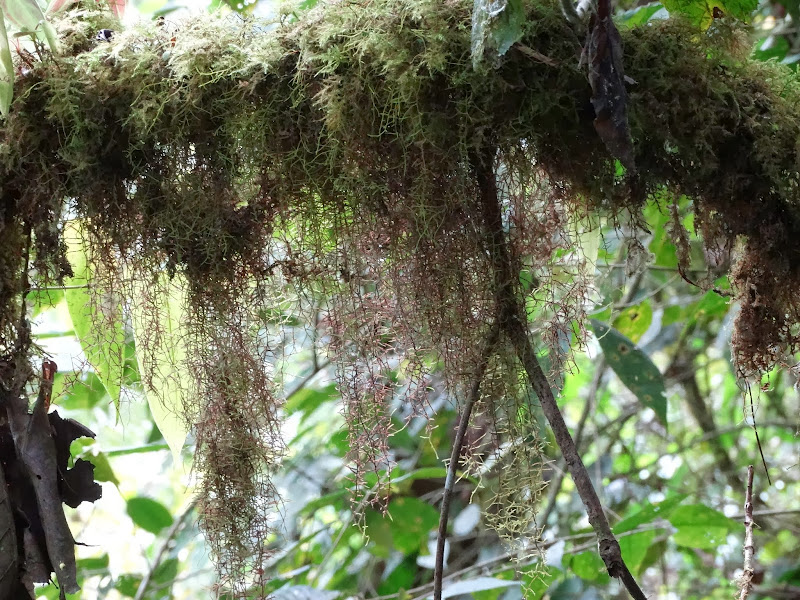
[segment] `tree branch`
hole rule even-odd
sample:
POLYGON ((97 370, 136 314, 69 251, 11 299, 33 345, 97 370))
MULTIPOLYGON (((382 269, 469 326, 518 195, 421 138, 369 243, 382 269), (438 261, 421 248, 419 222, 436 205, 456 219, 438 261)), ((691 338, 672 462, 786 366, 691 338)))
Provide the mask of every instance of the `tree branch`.
POLYGON ((745 513, 745 539, 743 549, 744 560, 743 561, 743 573, 739 580, 740 590, 739 600, 747 600, 753 585, 754 568, 753 564, 754 560, 753 521, 753 489, 754 467, 750 464, 747 471, 747 478, 746 495, 744 507, 745 513))
POLYGON ((486 339, 466 401, 462 410, 459 424, 453 444, 445 482, 444 491, 441 504, 434 572, 434 600, 442 600, 442 586, 447 529, 450 505, 464 437, 468 427, 472 410, 480 395, 480 387, 487 368, 489 359, 499 336, 500 330, 499 322, 496 322, 492 327, 486 339))
POLYGON ((195 508, 198 500, 194 498, 174 521, 163 539, 161 544, 149 569, 142 579, 135 595, 134 600, 142 600, 146 594, 153 576, 162 562, 162 560, 167 553, 173 540, 178 534, 183 527, 187 518, 195 508))
POLYGON ((586 508, 589 521, 598 538, 599 553, 610 576, 620 579, 635 600, 647 600, 645 596, 624 562, 619 544, 612 532, 598 497, 560 411, 547 378, 540 365, 528 334, 524 307, 515 288, 519 278, 519 268, 515 269, 505 238, 494 170, 494 148, 485 148, 479 156, 474 154, 471 158, 480 194, 485 227, 495 274, 495 286, 499 304, 500 324, 512 344, 530 383, 540 402, 579 494, 586 508))

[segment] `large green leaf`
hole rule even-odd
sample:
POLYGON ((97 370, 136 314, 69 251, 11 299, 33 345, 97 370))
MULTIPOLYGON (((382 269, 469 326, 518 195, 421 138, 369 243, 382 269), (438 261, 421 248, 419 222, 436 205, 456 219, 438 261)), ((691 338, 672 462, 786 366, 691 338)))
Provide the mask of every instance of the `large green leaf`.
POLYGON ((741 529, 741 525, 723 514, 702 504, 694 504, 677 507, 668 518, 669 522, 678 529, 672 538, 677 544, 693 548, 706 549, 714 549, 725 542, 729 532, 741 529))
POLYGON ((429 532, 438 525, 439 517, 439 511, 432 506, 414 497, 399 497, 390 501, 387 511, 392 523, 392 536, 395 548, 407 554, 416 551, 427 542, 429 532))
POLYGON ((609 580, 606 568, 601 558, 597 552, 591 551, 576 554, 572 558, 570 564, 572 571, 582 579, 589 581, 595 581, 604 583, 609 580))
POLYGON ((649 550, 656 535, 656 531, 645 531, 620 537, 619 542, 623 559, 632 573, 637 573, 649 550))
POLYGON ((687 496, 682 494, 669 497, 661 502, 654 504, 647 504, 635 513, 616 524, 613 529, 614 533, 618 535, 636 528, 641 525, 652 522, 656 519, 666 519, 673 511, 687 496))
POLYGON ((597 337, 608 364, 631 392, 635 394, 641 403, 648 408, 652 408, 663 425, 667 428, 667 408, 665 382, 660 372, 647 355, 630 340, 615 329, 602 322, 592 319, 591 325, 597 337))
POLYGON ((666 18, 667 14, 663 6, 660 2, 655 2, 632 8, 623 12, 616 17, 615 20, 619 26, 633 27, 642 25, 654 18, 666 18))
POLYGON ((121 304, 118 295, 111 293, 90 293, 91 286, 95 284, 95 278, 87 259, 87 249, 82 223, 76 219, 65 224, 64 237, 67 248, 67 256, 72 268, 74 276, 64 281, 67 285, 64 294, 75 334, 88 361, 116 406, 118 406, 123 372, 123 354, 125 343, 125 337, 123 329, 121 304))
POLYGON ((14 68, 9 45, 8 36, 4 14, 0 7, 0 112, 4 117, 8 114, 13 97, 14 73, 14 68))
POLYGON ((187 363, 188 352, 185 337, 185 282, 179 275, 169 279, 166 273, 162 273, 155 281, 146 281, 140 277, 134 279, 131 303, 131 318, 140 373, 153 419, 171 450, 176 465, 188 431, 186 419, 182 417, 185 398, 194 392, 194 381, 187 363))
POLYGON ((681 15, 688 18, 694 24, 704 29, 710 26, 716 15, 729 15, 741 20, 749 20, 751 13, 758 7, 758 0, 663 0, 664 7, 673 15, 681 15))

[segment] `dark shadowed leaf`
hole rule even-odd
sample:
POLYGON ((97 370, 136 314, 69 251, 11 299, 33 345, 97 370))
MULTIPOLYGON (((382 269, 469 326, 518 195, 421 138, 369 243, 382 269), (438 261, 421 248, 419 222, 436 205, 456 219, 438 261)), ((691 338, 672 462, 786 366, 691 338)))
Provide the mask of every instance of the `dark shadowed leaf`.
POLYGON ((654 410, 661 423, 667 428, 667 408, 665 384, 660 372, 647 355, 632 342, 618 331, 599 321, 592 319, 591 324, 597 338, 608 363, 620 379, 639 400, 643 405, 654 410))

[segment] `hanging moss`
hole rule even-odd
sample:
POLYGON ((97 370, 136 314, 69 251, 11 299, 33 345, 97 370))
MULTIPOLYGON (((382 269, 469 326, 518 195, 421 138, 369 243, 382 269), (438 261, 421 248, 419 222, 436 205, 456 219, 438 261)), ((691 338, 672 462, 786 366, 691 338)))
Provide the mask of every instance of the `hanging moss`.
MULTIPOLYGON (((482 233, 472 156, 493 147, 501 186, 508 199, 509 243, 515 265, 535 271, 542 286, 525 292, 537 302, 556 306, 545 329, 554 345, 582 310, 587 285, 578 271, 571 288, 546 287, 553 251, 570 248, 568 212, 636 210, 652 196, 688 195, 708 237, 747 240, 732 279, 741 308, 734 343, 738 368, 746 376, 773 366, 783 352, 796 350, 800 305, 794 293, 800 281, 800 207, 797 142, 800 137, 800 90, 795 76, 780 66, 751 62, 680 21, 655 22, 623 32, 631 127, 638 175, 621 177, 594 129, 589 83, 579 65, 583 33, 574 31, 553 1, 528 2, 524 38, 504 56, 475 71, 470 54, 470 1, 377 0, 364 7, 336 2, 275 27, 228 18, 208 17, 178 26, 150 25, 116 34, 110 44, 93 40, 107 17, 83 9, 61 24, 67 56, 46 57, 22 68, 11 113, 0 128, 0 352, 8 354, 17 323, 26 226, 32 228, 38 278, 57 281, 69 272, 59 231, 65 214, 84 219, 98 260, 106 260, 107 285, 125 288, 127 276, 155 280, 159 272, 184 275, 188 283, 194 371, 201 397, 186 399, 186 414, 196 428, 205 497, 205 524, 225 570, 237 584, 258 583, 257 568, 246 578, 247 555, 261 551, 268 527, 263 511, 273 497, 268 473, 280 453, 276 396, 259 368, 269 351, 256 333, 266 327, 262 307, 320 292, 329 299, 327 328, 336 357, 360 474, 386 466, 385 435, 391 426, 383 407, 401 386, 421 411, 433 355, 447 364, 448 383, 457 395, 467 381, 495 308, 492 266, 482 233), (387 380, 386 369, 404 364, 399 382, 387 380)), ((513 417, 529 411, 513 359, 497 360, 482 400, 509 438, 527 438, 533 419, 513 417)))

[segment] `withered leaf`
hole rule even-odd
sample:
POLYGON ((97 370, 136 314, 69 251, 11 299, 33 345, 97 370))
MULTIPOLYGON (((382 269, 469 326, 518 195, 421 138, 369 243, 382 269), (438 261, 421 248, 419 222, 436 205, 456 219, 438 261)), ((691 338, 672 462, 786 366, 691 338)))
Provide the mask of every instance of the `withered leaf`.
POLYGON ((594 127, 611 154, 616 158, 631 172, 635 172, 634 151, 627 118, 627 97, 624 72, 622 61, 623 53, 620 35, 610 15, 593 15, 584 51, 588 66, 588 77, 592 92, 591 101, 595 111, 594 127))

